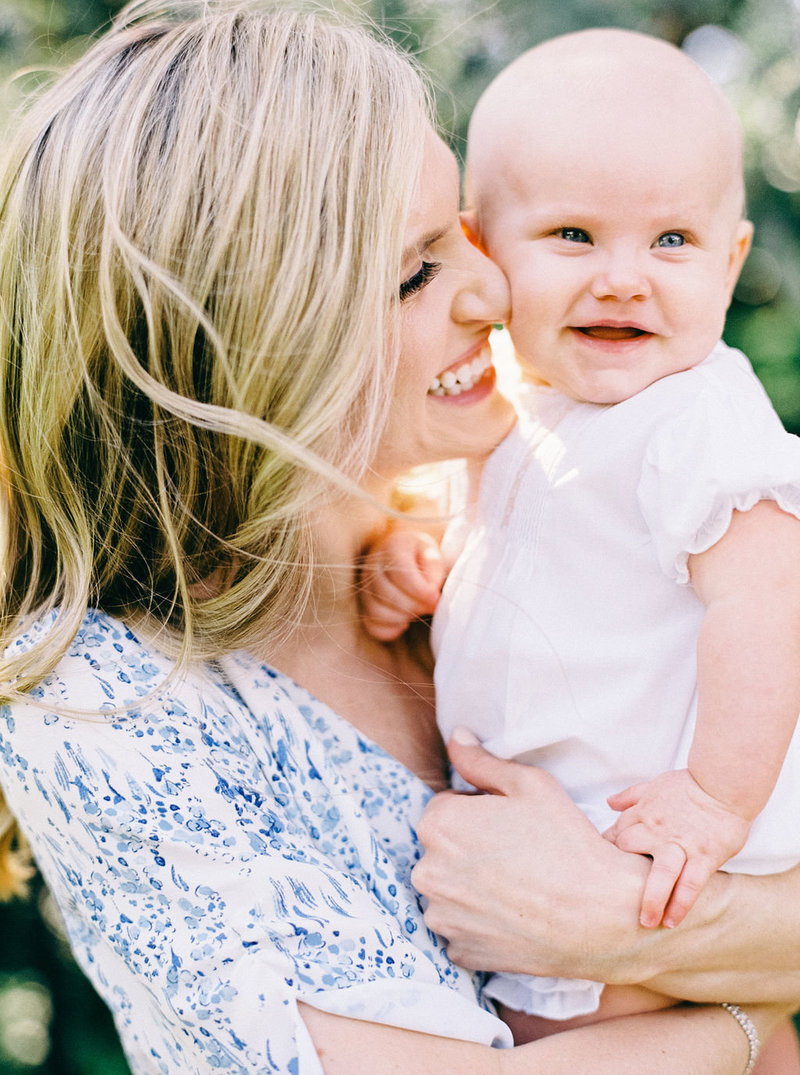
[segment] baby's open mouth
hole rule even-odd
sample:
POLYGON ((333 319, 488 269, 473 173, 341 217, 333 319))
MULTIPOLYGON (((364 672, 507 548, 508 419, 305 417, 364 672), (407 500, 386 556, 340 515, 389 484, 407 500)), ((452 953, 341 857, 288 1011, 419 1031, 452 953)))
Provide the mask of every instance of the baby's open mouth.
POLYGON ((650 334, 644 330, 631 326, 608 326, 598 325, 594 326, 577 327, 577 331, 586 336, 597 339, 614 341, 631 339, 650 334))
POLYGON ((470 390, 478 383, 492 364, 492 356, 491 349, 488 345, 483 348, 478 356, 454 369, 450 369, 433 378, 428 390, 428 394, 438 396, 454 396, 470 390))

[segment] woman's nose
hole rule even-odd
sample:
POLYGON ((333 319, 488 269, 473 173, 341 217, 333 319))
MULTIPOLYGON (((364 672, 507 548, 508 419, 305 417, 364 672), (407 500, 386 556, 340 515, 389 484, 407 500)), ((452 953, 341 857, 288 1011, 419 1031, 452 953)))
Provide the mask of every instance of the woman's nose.
POLYGON ((510 318, 510 290, 505 276, 498 266, 464 237, 462 250, 464 275, 453 301, 452 315, 454 320, 461 322, 503 323, 510 318))
POLYGON ((615 299, 621 302, 647 298, 652 294, 652 288, 648 275, 636 251, 625 249, 606 253, 600 262, 593 278, 591 290, 594 297, 600 299, 615 299))

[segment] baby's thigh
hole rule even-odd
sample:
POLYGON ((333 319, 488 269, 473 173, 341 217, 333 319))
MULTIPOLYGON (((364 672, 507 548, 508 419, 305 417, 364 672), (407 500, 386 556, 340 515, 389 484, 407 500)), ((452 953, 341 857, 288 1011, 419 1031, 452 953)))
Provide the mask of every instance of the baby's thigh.
POLYGON ((772 1036, 762 1049, 759 1058, 753 1071, 753 1075, 800 1075, 800 1048, 793 1023, 787 1020, 772 1036))
MULTIPOLYGON (((596 1023, 609 1018, 657 1010, 675 1005, 678 1001, 674 998, 637 986, 606 986, 601 994, 599 1006, 595 1012, 565 1020, 552 1020, 518 1011, 499 1005, 499 1014, 511 1029, 516 1046, 539 1039, 562 1031, 596 1023)), ((764 1073, 762 1075, 777 1075, 778 1069, 764 1073)))

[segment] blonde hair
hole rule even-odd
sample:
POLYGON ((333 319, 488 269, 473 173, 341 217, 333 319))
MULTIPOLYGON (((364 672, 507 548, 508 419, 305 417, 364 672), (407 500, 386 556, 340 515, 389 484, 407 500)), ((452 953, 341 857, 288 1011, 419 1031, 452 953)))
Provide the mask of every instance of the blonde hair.
MULTIPOLYGON (((27 653, 7 652, 0 663, 0 696, 17 697, 49 672, 68 648, 89 606, 170 630, 182 659, 203 659, 274 636, 308 606, 313 563, 309 515, 339 487, 358 481, 370 461, 391 392, 403 235, 430 112, 425 90, 407 58, 364 29, 313 9, 238 3, 129 4, 111 30, 27 113, 0 174, 0 553, 3 572, 0 651, 42 616, 55 616, 54 626, 27 653), (203 595, 195 583, 222 577, 227 584, 203 595)), ((11 819, 0 800, 0 889, 14 884, 3 864, 14 838, 11 819)))

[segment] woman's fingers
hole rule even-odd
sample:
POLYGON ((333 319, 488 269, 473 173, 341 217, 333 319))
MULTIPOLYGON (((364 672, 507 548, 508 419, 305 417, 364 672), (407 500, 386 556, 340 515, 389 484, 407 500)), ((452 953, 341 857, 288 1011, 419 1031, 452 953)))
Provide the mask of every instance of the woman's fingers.
POLYGON ((606 971, 619 956, 621 938, 627 942, 630 923, 637 920, 645 870, 643 860, 624 854, 603 839, 551 775, 540 769, 493 757, 469 733, 458 731, 447 745, 456 770, 480 793, 443 792, 432 798, 416 828, 425 853, 412 872, 412 883, 427 900, 426 923, 448 939, 450 953, 456 962, 472 968, 527 971, 552 976, 608 978, 606 971), (596 898, 587 905, 585 892, 591 891, 596 898))
POLYGON ((450 760, 460 776, 479 791, 504 796, 518 794, 524 786, 529 792, 539 783, 550 786, 561 796, 565 795, 555 780, 543 770, 529 767, 510 760, 498 758, 485 750, 478 739, 468 729, 456 728, 447 745, 450 760))

